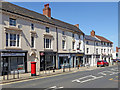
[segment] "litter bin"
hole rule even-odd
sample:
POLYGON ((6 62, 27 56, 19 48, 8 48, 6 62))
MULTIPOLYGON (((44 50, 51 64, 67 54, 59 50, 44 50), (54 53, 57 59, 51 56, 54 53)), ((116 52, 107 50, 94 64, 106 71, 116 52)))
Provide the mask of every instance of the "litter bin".
POLYGON ((36 76, 36 62, 31 62, 31 76, 36 76))

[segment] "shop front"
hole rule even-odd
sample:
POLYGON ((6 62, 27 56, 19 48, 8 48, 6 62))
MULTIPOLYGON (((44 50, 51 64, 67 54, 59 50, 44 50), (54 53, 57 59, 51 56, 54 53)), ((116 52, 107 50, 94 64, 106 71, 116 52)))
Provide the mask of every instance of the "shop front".
POLYGON ((23 73, 27 72, 27 51, 19 50, 2 50, 0 51, 1 53, 1 71, 2 69, 1 75, 4 75, 9 73, 13 73, 13 71, 19 71, 19 73, 23 73))
POLYGON ((40 71, 46 70, 49 69, 56 69, 56 52, 40 52, 40 71))
POLYGON ((83 60, 84 54, 82 53, 78 53, 80 54, 76 54, 76 68, 79 64, 79 66, 84 66, 84 58, 83 60))
POLYGON ((71 62, 70 61, 71 55, 70 54, 66 54, 60 53, 62 54, 58 54, 58 67, 59 69, 64 68, 62 67, 68 68, 71 62))

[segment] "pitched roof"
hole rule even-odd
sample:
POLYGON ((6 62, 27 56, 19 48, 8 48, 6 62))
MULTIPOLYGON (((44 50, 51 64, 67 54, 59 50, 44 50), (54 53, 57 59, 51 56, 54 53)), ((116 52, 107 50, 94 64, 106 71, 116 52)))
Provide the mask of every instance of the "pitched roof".
POLYGON ((95 35, 97 38, 104 42, 111 43, 113 44, 114 43, 105 38, 101 36, 95 35))
POLYGON ((85 39, 87 40, 96 41, 101 41, 97 39, 98 38, 93 37, 90 35, 85 35, 85 39))
POLYGON ((47 23, 60 27, 74 31, 79 33, 83 33, 84 34, 81 30, 74 25, 61 21, 54 18, 49 18, 42 14, 38 13, 34 11, 29 10, 25 8, 12 4, 8 2, 2 2, 2 8, 0 8, 4 11, 12 13, 26 17, 39 21, 46 23, 47 23))

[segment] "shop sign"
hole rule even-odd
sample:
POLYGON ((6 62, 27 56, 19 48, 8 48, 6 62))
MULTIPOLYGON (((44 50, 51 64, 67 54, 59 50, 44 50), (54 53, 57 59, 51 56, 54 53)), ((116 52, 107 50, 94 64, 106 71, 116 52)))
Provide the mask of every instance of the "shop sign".
POLYGON ((25 53, 1 53, 1 56, 25 56, 25 53))
POLYGON ((76 56, 83 56, 83 54, 76 54, 76 56))
POLYGON ((67 56, 70 57, 70 54, 59 54, 60 58, 61 57, 67 56))

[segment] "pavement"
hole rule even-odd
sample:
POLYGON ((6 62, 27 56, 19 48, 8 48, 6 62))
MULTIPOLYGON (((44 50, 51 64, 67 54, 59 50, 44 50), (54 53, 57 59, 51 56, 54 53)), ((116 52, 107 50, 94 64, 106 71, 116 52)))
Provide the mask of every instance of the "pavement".
POLYGON ((67 72, 59 74, 49 76, 41 77, 37 77, 32 79, 13 82, 6 83, 2 84, 2 88, 42 88, 44 90, 58 89, 67 88, 118 88, 119 79, 118 78, 118 72, 119 74, 118 66, 116 65, 114 66, 98 68, 92 67, 89 68, 85 67, 78 70, 77 71, 73 70, 73 72, 71 69, 71 72, 67 72))

